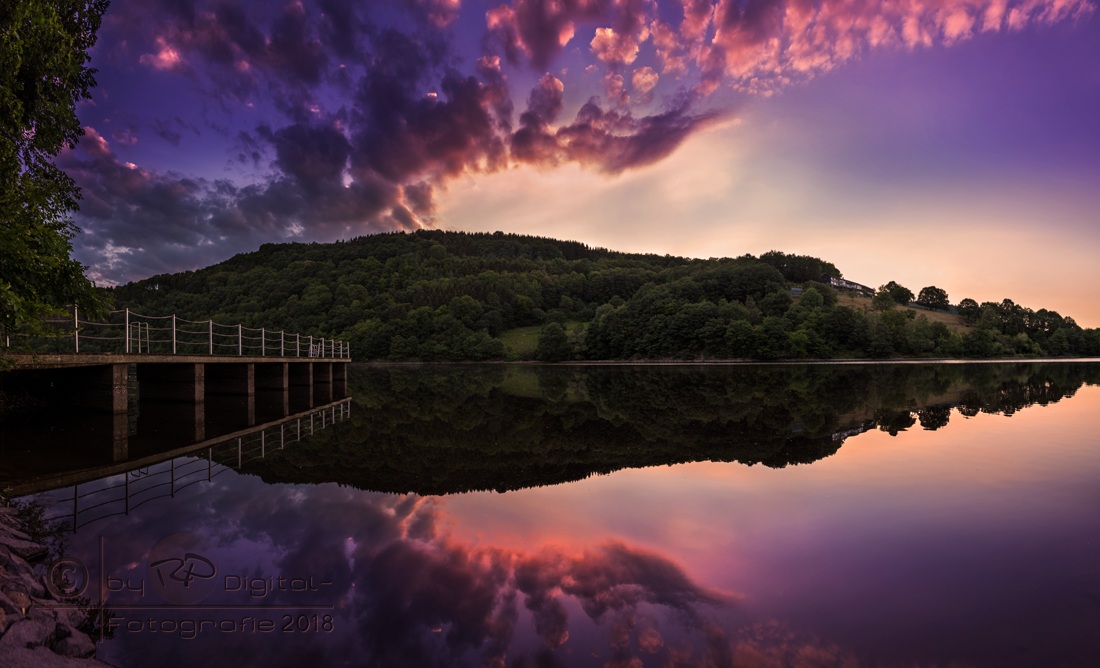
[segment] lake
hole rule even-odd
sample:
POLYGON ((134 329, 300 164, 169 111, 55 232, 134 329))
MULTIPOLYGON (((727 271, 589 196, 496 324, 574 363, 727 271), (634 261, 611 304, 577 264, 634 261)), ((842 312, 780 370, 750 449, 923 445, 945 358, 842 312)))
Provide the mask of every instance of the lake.
MULTIPOLYGON (((352 367, 347 399, 236 441, 28 497, 66 525, 64 558, 86 581, 85 597, 104 600, 114 616, 96 657, 120 666, 268 665, 473 666, 1100 666, 1100 563, 1100 362, 972 364, 557 366, 352 367)), ((178 449, 178 431, 147 423, 135 431, 178 449)), ((41 478, 60 475, 48 466, 20 463, 41 478)), ((63 438, 80 441, 79 423, 63 438)), ((11 432, 5 450, 18 450, 11 432)), ((157 449, 143 441, 143 457, 157 449)))

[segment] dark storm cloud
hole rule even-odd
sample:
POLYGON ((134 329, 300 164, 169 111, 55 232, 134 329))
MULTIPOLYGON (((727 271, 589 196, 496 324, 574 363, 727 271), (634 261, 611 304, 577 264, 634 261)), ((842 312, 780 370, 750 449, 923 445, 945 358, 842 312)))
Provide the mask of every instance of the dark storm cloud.
MULTIPOLYGON (((219 81, 233 87, 221 92, 234 93, 250 92, 264 79, 282 86, 314 86, 320 82, 328 64, 329 55, 320 38, 321 34, 341 34, 349 25, 334 26, 328 15, 299 3, 282 4, 272 17, 270 8, 251 7, 231 2, 160 1, 141 5, 127 4, 107 15, 107 28, 123 26, 131 30, 139 23, 152 32, 155 50, 142 55, 141 62, 156 69, 188 68, 216 75, 219 81)), ((354 26, 354 22, 339 13, 334 18, 354 26)), ((348 40, 337 40, 337 45, 345 45, 348 40)))
POLYGON ((378 231, 410 226, 409 220, 391 214, 401 194, 400 186, 370 175, 346 186, 341 180, 348 151, 346 139, 329 128, 295 125, 270 134, 269 143, 275 148, 280 173, 265 183, 240 187, 228 181, 189 178, 176 174, 151 172, 121 161, 102 137, 91 127, 77 149, 62 155, 58 164, 83 187, 79 217, 86 232, 73 241, 79 261, 93 266, 94 279, 113 283, 131 276, 177 271, 225 259, 234 253, 248 251, 267 241, 296 238, 308 229, 312 238, 331 240, 373 230, 378 231))
POLYGON ((331 48, 336 59, 350 59, 360 52, 359 37, 363 32, 366 25, 363 19, 356 10, 357 3, 346 0, 318 0, 317 4, 325 19, 320 26, 321 42, 331 48))
POLYGON ((433 197, 433 191, 430 184, 422 182, 420 183, 406 185, 403 190, 406 204, 415 214, 426 216, 435 213, 435 203, 433 197))
POLYGON ((728 597, 703 589, 692 582, 679 566, 664 557, 619 543, 610 543, 597 548, 586 550, 583 554, 569 558, 553 551, 536 554, 516 567, 516 587, 528 597, 529 601, 550 601, 558 590, 577 599, 586 613, 593 619, 599 619, 609 612, 636 608, 641 602, 663 606, 685 613, 694 619, 698 605, 724 605, 730 602, 728 597))
POLYGON ((177 116, 171 119, 155 119, 152 124, 154 131, 160 138, 176 147, 180 145, 184 129, 198 134, 196 130, 177 116))
POLYGON ((521 117, 521 123, 528 125, 547 125, 555 121, 563 109, 563 96, 564 86, 561 81, 549 74, 545 74, 540 80, 538 85, 532 89, 527 101, 527 110, 521 117))
MULTIPOLYGON (((576 21, 594 21, 607 26, 602 55, 620 65, 630 60, 628 52, 647 36, 648 17, 656 10, 651 0, 522 0, 490 10, 483 25, 500 47, 463 66, 452 44, 460 3, 455 0, 424 0, 384 7, 337 0, 308 0, 277 5, 200 0, 156 0, 151 3, 120 3, 107 17, 103 42, 112 57, 169 76, 182 74, 217 106, 202 113, 214 114, 263 105, 262 122, 250 128, 218 126, 228 143, 227 158, 235 170, 248 169, 246 184, 237 184, 220 174, 193 178, 125 163, 107 143, 83 146, 67 158, 87 200, 77 222, 89 232, 78 243, 81 257, 102 280, 121 281, 208 264, 265 242, 299 238, 326 241, 383 230, 415 229, 435 222, 437 192, 460 174, 495 172, 521 162, 549 167, 572 161, 611 175, 661 160, 713 117, 682 103, 663 113, 636 116, 618 99, 608 111, 594 98, 582 107, 570 124, 557 125, 565 102, 563 81, 546 73, 529 96, 516 128, 512 92, 500 64, 510 48, 500 40, 509 29, 534 68, 547 64, 572 37, 576 21), (405 16, 385 27, 371 12, 405 16)), ((177 116, 145 123, 164 141, 187 152, 186 135, 198 132, 177 116)), ((120 143, 138 142, 139 132, 118 135, 120 143)))
POLYGON ((350 146, 344 134, 331 127, 323 126, 313 126, 299 123, 280 129, 271 138, 276 152, 276 164, 284 173, 295 179, 307 194, 315 196, 334 186, 340 185, 350 152, 350 146))
POLYGON ((500 168, 505 157, 503 141, 490 108, 500 93, 493 86, 450 69, 443 74, 437 89, 424 93, 418 85, 436 65, 434 54, 427 52, 407 36, 388 30, 377 43, 373 65, 362 79, 352 112, 353 125, 351 166, 353 177, 368 170, 396 183, 454 176, 468 169, 482 171, 500 168))
POLYGON ((531 109, 521 117, 522 126, 512 138, 512 156, 517 161, 547 166, 571 162, 592 166, 605 173, 613 174, 654 163, 668 156, 693 133, 718 119, 718 115, 712 113, 694 114, 688 104, 664 113, 636 118, 629 112, 604 111, 595 100, 591 100, 580 109, 572 124, 553 128, 541 122, 537 111, 531 109))

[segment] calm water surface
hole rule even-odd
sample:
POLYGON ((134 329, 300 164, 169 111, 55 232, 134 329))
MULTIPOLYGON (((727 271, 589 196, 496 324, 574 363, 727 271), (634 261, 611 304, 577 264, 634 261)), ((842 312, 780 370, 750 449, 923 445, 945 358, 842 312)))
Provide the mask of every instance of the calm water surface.
MULTIPOLYGON (((473 367, 354 369, 349 382, 351 401, 301 424, 265 431, 262 456, 206 451, 78 486, 78 531, 68 533, 66 557, 88 568, 88 597, 105 599, 114 614, 113 637, 98 644, 98 658, 122 666, 167 665, 573 666, 1100 665, 1100 386, 1100 363, 819 367, 473 367), (118 514, 119 490, 137 489, 169 468, 192 483, 118 514)), ((74 488, 37 495, 51 516, 72 519, 74 488)))

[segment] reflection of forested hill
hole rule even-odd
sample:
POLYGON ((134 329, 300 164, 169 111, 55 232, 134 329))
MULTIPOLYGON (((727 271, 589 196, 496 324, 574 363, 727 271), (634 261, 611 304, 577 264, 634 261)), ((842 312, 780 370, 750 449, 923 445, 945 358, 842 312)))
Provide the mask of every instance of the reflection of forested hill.
POLYGON ((724 461, 780 467, 813 462, 835 453, 847 437, 874 427, 893 433, 918 425, 934 430, 948 423, 953 405, 964 415, 982 411, 1008 414, 1034 403, 1045 404, 1073 394, 1084 383, 1100 383, 1100 364, 999 364, 995 365, 939 365, 599 367, 510 367, 356 368, 348 389, 357 402, 349 421, 245 469, 273 482, 337 482, 365 489, 403 493, 439 494, 492 489, 500 491, 565 482, 620 469, 698 461, 724 461))

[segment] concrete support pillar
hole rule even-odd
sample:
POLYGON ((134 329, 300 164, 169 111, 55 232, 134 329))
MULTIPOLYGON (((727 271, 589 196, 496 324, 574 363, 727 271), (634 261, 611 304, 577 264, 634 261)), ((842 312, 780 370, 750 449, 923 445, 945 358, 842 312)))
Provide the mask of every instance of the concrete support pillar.
POLYGON ((113 424, 112 433, 112 462, 115 463, 125 462, 128 458, 130 423, 128 414, 125 411, 120 413, 114 413, 112 417, 113 424))

